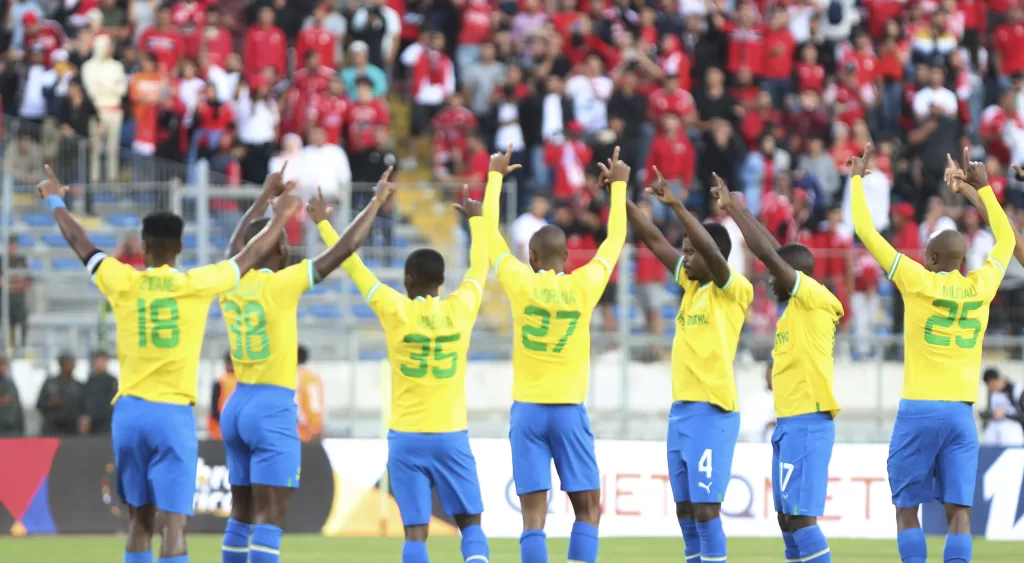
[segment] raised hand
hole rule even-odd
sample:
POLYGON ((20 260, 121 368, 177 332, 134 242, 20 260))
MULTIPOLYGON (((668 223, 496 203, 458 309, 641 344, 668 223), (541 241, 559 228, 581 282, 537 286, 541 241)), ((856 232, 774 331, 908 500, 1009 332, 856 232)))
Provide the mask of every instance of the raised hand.
POLYGON ((616 145, 612 157, 607 160, 607 165, 598 161, 597 165, 600 170, 600 172, 597 183, 599 188, 609 189, 611 184, 611 173, 610 168, 613 166, 615 162, 619 160, 620 147, 616 145))
POLYGON ((397 189, 397 184, 390 182, 390 177, 394 168, 393 166, 389 166, 384 172, 375 186, 373 191, 375 198, 377 198, 382 205, 387 202, 397 189))
POLYGON ((1024 169, 1021 165, 1017 164, 1013 164, 1012 169, 1014 170, 1017 181, 1024 181, 1024 169))
POLYGON ((727 210, 734 200, 732 199, 730 190, 723 180, 713 171, 712 176, 713 183, 710 190, 711 195, 718 200, 719 204, 723 210, 727 210))
POLYGON ((330 213, 334 210, 332 207, 327 206, 323 196, 321 188, 318 185, 317 190, 317 197, 310 200, 306 205, 306 210, 314 224, 318 224, 323 221, 329 220, 330 213))
POLYGON ((947 165, 944 171, 944 181, 954 193, 960 193, 965 184, 964 180, 965 176, 965 172, 958 166, 949 153, 947 153, 947 165))
POLYGON ((873 147, 871 143, 866 143, 862 156, 858 157, 849 157, 848 164, 851 168, 851 176, 860 176, 862 177, 872 172, 867 168, 873 154, 873 147))
POLYGON ((984 163, 977 161, 969 161, 969 148, 965 147, 961 156, 961 167, 964 173, 964 181, 976 189, 980 189, 988 185, 988 177, 986 167, 984 163))
POLYGON ((299 198, 287 192, 277 198, 273 206, 274 214, 277 215, 291 217, 302 208, 303 204, 299 198))
POLYGON ((489 168, 489 172, 497 172, 503 175, 506 175, 523 167, 519 164, 510 164, 512 156, 512 145, 509 144, 507 151, 503 153, 498 152, 491 155, 489 168))
POLYGON ((288 165, 288 161, 285 161, 280 171, 271 173, 266 176, 263 185, 263 193, 271 199, 279 197, 291 188, 289 188, 289 182, 284 181, 284 175, 288 165))
POLYGON ((670 186, 656 166, 652 168, 657 176, 657 180, 645 189, 645 193, 655 196, 662 204, 671 205, 678 201, 670 186))
POLYGON ((470 218, 483 216, 483 207, 481 202, 474 200, 469 197, 469 186, 464 184, 462 188, 462 203, 453 203, 452 207, 461 213, 468 219, 470 218))
POLYGON ((617 158, 619 151, 617 146, 616 148, 610 169, 609 178, 611 183, 620 182, 628 182, 630 177, 631 169, 625 162, 617 158))
POLYGON ((44 200, 53 195, 56 195, 62 198, 66 195, 70 188, 67 186, 62 186, 49 165, 45 165, 44 170, 49 178, 37 184, 36 190, 39 197, 44 200))

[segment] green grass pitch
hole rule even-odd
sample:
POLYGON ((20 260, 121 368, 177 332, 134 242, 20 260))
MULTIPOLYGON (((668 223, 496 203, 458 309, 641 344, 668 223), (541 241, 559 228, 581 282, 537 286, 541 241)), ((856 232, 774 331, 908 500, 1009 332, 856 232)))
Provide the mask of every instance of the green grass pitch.
MULTIPOLYGON (((56 537, 0 538, 0 560, 7 563, 109 563, 121 560, 123 537, 61 536, 56 537)), ((400 562, 401 540, 372 538, 330 538, 314 535, 285 535, 282 547, 282 563, 355 563, 400 562)), ((679 563, 683 560, 681 538, 610 538, 601 540, 600 563, 679 563)), ((840 563, 888 562, 899 560, 895 541, 831 540, 833 562, 840 563)), ((784 560, 781 539, 729 539, 729 561, 736 563, 779 563, 784 560)), ((1020 559, 1020 544, 1009 542, 991 542, 975 539, 973 561, 980 563, 996 563, 1020 559)), ((191 563, 220 563, 220 537, 212 535, 193 535, 189 540, 191 563)), ((436 538, 427 542, 432 561, 443 563, 461 561, 458 538, 436 538)), ((518 542, 513 539, 491 540, 491 563, 519 563, 518 542)), ((549 540, 550 562, 564 561, 566 556, 566 540, 549 540)), ((941 560, 943 538, 930 538, 929 551, 932 560, 941 560)))

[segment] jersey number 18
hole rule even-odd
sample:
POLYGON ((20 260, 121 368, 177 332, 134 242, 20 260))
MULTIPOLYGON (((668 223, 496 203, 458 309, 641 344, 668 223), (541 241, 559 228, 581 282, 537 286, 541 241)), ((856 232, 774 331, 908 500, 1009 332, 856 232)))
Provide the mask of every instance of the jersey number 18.
POLYGON ((171 298, 154 299, 149 303, 144 299, 137 299, 138 339, 138 345, 140 349, 146 349, 150 344, 157 349, 176 348, 180 341, 178 300, 171 298))
POLYGON ((229 327, 232 335, 232 356, 235 360, 262 361, 270 357, 270 349, 265 310, 258 302, 247 302, 242 306, 233 301, 225 301, 223 308, 225 313, 230 313, 234 315, 234 320, 229 327))

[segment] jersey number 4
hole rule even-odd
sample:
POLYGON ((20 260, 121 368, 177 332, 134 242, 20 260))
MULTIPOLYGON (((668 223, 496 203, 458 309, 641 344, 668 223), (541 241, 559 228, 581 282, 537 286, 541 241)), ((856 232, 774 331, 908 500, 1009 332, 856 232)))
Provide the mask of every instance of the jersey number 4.
POLYGON ((172 298, 163 298, 148 302, 144 299, 137 299, 138 337, 138 345, 140 349, 146 349, 150 344, 157 349, 176 348, 180 342, 179 311, 177 300, 172 298))
POLYGON ((243 306, 233 301, 225 301, 223 307, 224 312, 232 314, 234 319, 229 328, 232 336, 232 358, 241 361, 262 361, 270 357, 269 336, 267 332, 267 324, 265 310, 258 302, 247 302, 243 306))
POLYGON ((451 378, 456 374, 458 356, 457 352, 447 352, 443 351, 443 345, 460 340, 461 334, 437 336, 434 340, 427 336, 415 334, 405 335, 403 342, 421 346, 421 351, 410 353, 410 358, 416 363, 411 365, 407 364, 400 366, 401 373, 407 377, 418 378, 424 377, 428 371, 428 361, 432 354, 435 362, 441 363, 450 360, 450 364, 446 367, 435 366, 429 369, 434 378, 442 379, 451 378))
POLYGON ((949 311, 946 316, 934 315, 928 318, 925 325, 924 338, 926 343, 935 346, 950 346, 952 342, 951 337, 934 334, 934 327, 945 328, 952 327, 955 322, 961 329, 973 331, 970 337, 956 336, 955 340, 958 348, 965 349, 971 349, 976 346, 981 329, 980 320, 968 318, 968 313, 983 307, 983 301, 975 301, 959 303, 955 301, 939 299, 932 302, 932 306, 949 311))
MULTIPOLYGON (((552 315, 550 311, 534 306, 530 306, 525 309, 524 315, 539 317, 541 322, 541 327, 523 326, 521 334, 522 343, 525 348, 533 351, 548 352, 548 345, 530 338, 544 338, 549 332, 552 315)), ((565 347, 569 337, 575 332, 581 313, 577 311, 559 311, 554 314, 556 320, 569 320, 568 324, 564 334, 550 350, 554 353, 560 353, 565 347)))

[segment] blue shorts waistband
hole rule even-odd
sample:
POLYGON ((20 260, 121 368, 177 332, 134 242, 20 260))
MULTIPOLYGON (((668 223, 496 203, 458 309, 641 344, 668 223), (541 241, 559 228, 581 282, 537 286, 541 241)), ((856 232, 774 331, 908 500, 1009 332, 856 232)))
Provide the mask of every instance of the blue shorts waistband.
POLYGON ((235 392, 239 392, 275 396, 286 397, 294 401, 296 390, 285 387, 276 385, 262 384, 253 384, 238 382, 235 392))
POLYGON ((790 423, 804 423, 835 422, 830 412, 815 412, 785 417, 779 417, 777 420, 777 424, 790 423))
POLYGON ((456 431, 446 432, 427 433, 399 431, 395 430, 388 430, 388 437, 407 438, 424 437, 422 438, 468 435, 468 429, 456 431))
POLYGON ((959 413, 973 413, 973 408, 971 404, 963 402, 955 401, 920 400, 906 399, 901 399, 898 410, 902 413, 913 414, 959 413))
POLYGON ((122 408, 152 408, 187 411, 193 412, 193 405, 187 405, 172 403, 152 401, 131 395, 123 395, 118 397, 115 406, 122 405, 122 408))
POLYGON ((676 401, 672 403, 670 410, 670 416, 677 416, 682 414, 715 415, 738 414, 733 411, 729 411, 709 402, 687 401, 676 401))

